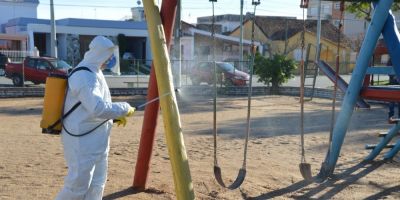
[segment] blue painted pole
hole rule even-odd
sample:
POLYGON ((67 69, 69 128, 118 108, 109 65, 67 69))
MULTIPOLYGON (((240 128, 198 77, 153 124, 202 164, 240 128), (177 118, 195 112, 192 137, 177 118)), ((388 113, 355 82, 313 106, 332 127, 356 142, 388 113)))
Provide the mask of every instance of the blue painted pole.
POLYGON ((353 71, 351 79, 342 104, 341 110, 337 118, 332 135, 332 141, 324 162, 321 167, 320 173, 318 175, 318 179, 326 180, 333 172, 340 153, 341 148, 355 105, 359 95, 369 62, 387 17, 391 6, 394 0, 385 0, 378 2, 374 10, 374 13, 371 22, 369 26, 358 57, 354 71, 353 71))
POLYGON ((389 54, 391 58, 396 58, 396 59, 391 59, 394 70, 395 71, 397 80, 400 81, 400 59, 398 59, 400 55, 400 35, 395 22, 395 18, 391 12, 389 10, 389 14, 384 25, 382 32, 383 37, 388 50, 389 54))
POLYGON ((384 155, 384 159, 386 160, 387 159, 392 159, 400 150, 400 140, 398 140, 395 146, 389 151, 384 155))
MULTIPOLYGON (((384 148, 392 139, 394 137, 395 137, 400 129, 400 123, 398 123, 392 127, 389 131, 388 133, 381 141, 373 150, 365 159, 366 161, 370 161, 374 159, 384 148)), ((400 147, 400 142, 398 142, 399 144, 400 147)))

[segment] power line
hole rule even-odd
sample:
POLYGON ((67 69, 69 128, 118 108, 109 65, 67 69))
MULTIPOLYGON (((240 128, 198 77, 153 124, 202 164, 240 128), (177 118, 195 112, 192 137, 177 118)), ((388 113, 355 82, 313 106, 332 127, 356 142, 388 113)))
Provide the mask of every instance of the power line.
MULTIPOLYGON (((108 8, 129 8, 129 9, 133 7, 121 6, 115 6, 103 5, 105 6, 101 5, 85 5, 81 4, 83 5, 71 4, 54 4, 54 6, 65 7, 91 7, 108 8)), ((42 3, 43 5, 50 6, 50 4, 42 3)))

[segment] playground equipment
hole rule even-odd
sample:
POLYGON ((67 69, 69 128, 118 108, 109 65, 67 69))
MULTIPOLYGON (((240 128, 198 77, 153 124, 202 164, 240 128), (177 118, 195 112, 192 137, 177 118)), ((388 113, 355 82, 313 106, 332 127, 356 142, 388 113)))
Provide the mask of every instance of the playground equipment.
MULTIPOLYGON (((304 97, 305 77, 306 79, 305 72, 305 68, 308 64, 308 59, 311 45, 308 45, 307 50, 307 59, 304 63, 303 53, 304 55, 305 30, 306 32, 304 12, 305 7, 302 0, 300 7, 303 8, 303 27, 301 48, 302 48, 301 55, 302 53, 301 68, 301 88, 300 92, 301 114, 301 162, 299 166, 300 171, 304 179, 309 180, 313 180, 311 169, 311 165, 306 162, 305 152, 304 145, 304 97)), ((339 49, 341 37, 341 29, 343 20, 344 12, 344 1, 342 0, 340 4, 340 21, 338 29, 337 49, 336 64, 336 69, 334 75, 334 89, 332 93, 333 98, 332 101, 331 121, 330 132, 328 154, 332 144, 332 134, 335 117, 336 96, 338 84, 339 62, 339 49)), ((314 73, 313 79, 312 92, 313 92, 315 85, 316 76, 318 71, 317 68, 313 69, 314 73)), ((315 62, 319 62, 319 55, 318 55, 315 62)), ((322 45, 316 44, 320 47, 322 45)), ((318 50, 318 54, 321 53, 318 50)), ((311 98, 312 100, 312 93, 311 98)))
POLYGON ((306 0, 307 4, 302 0, 301 3, 300 7, 303 8, 303 18, 302 16, 303 24, 303 28, 301 44, 301 51, 300 76, 301 74, 300 81, 300 120, 301 142, 301 160, 299 166, 300 172, 302 176, 305 180, 311 180, 312 178, 311 165, 306 161, 304 137, 304 91, 305 75, 304 71, 305 69, 304 56, 303 58, 304 53, 305 33, 306 29, 305 24, 305 8, 307 8, 308 1, 306 0))
MULTIPOLYGON (((152 104, 146 107, 145 109, 140 142, 137 159, 134 176, 133 185, 134 189, 143 190, 146 188, 147 179, 149 172, 150 163, 154 141, 158 115, 160 106, 158 100, 152 104)), ((165 33, 166 43, 169 49, 172 38, 172 30, 174 26, 174 22, 178 3, 177 0, 163 0, 161 7, 160 15, 163 21, 163 25, 165 33)), ((151 69, 147 96, 147 100, 153 99, 158 97, 158 89, 155 70, 154 63, 151 69)))
POLYGON ((154 64, 155 74, 157 78, 158 93, 168 93, 172 94, 164 98, 160 99, 160 104, 163 111, 163 117, 165 128, 168 151, 170 156, 176 193, 177 199, 187 200, 188 199, 194 199, 194 194, 186 151, 183 140, 182 129, 180 122, 179 111, 177 104, 172 81, 172 75, 166 42, 166 38, 158 7, 156 5, 155 1, 143 1, 149 33, 152 53, 154 57, 154 64))
MULTIPOLYGON (((342 109, 333 128, 330 146, 324 163, 318 176, 319 179, 324 180, 332 174, 337 161, 340 150, 350 118, 361 88, 362 79, 366 73, 366 67, 373 47, 386 20, 390 6, 394 0, 384 1, 380 0, 376 5, 371 25, 368 30, 366 38, 370 39, 364 41, 352 79, 347 89, 342 109)), ((178 199, 193 199, 194 197, 186 153, 183 143, 178 110, 175 99, 175 95, 171 95, 171 97, 161 100, 161 106, 163 111, 166 128, 167 144, 171 159, 171 162, 174 174, 174 182, 178 199)), ((158 84, 158 92, 162 93, 173 92, 172 82, 169 78, 171 73, 170 71, 166 44, 169 40, 167 28, 164 37, 164 30, 161 24, 161 19, 154 1, 144 1, 144 5, 147 19, 153 54, 155 57, 153 70, 154 69, 153 77, 157 74, 157 83, 150 82, 150 86, 153 90, 153 97, 148 96, 147 99, 154 99, 158 94, 156 89, 158 84)), ((222 180, 221 170, 218 164, 216 154, 217 145, 216 136, 216 112, 214 111, 214 171, 217 180, 221 185, 231 189, 238 188, 246 176, 246 156, 250 122, 251 86, 249 89, 249 96, 247 126, 247 132, 244 156, 243 165, 236 180, 230 186, 226 186, 222 180)), ((145 176, 147 177, 148 164, 151 153, 155 124, 153 123, 150 128, 153 133, 150 139, 150 148, 148 148, 147 164, 141 167, 145 169, 145 176)), ((153 104, 152 117, 146 118, 147 108, 145 114, 145 121, 156 121, 159 105, 153 104)), ((171 8, 161 11, 168 11, 176 9, 176 1, 163 0, 163 6, 171 2, 171 8)), ((387 135, 385 139, 389 137, 400 129, 400 126, 396 125, 387 135)), ((138 184, 135 174, 135 179, 134 186, 140 188, 144 188, 145 181, 138 184)), ((396 149, 400 149, 399 143, 393 147, 392 151, 396 149)), ((302 144, 304 145, 304 132, 302 132, 302 144)), ((170 15, 165 15, 162 19, 167 19, 170 15)), ((216 97, 214 103, 214 110, 216 110, 216 97)), ((304 158, 301 164, 307 165, 304 158)), ((304 146, 301 152, 304 157, 304 146)), ((400 67, 400 61, 395 64, 400 67)), ((301 67, 304 69, 304 60, 301 67)), ((304 100, 304 87, 302 93, 304 100)), ((144 162, 138 160, 137 164, 144 162)), ((209 0, 214 3, 217 0, 209 0)), ((337 75, 334 79, 339 80, 337 75)), ((308 169, 304 168, 306 174, 308 169)), ((335 81, 339 86, 339 81, 335 81)), ((301 2, 309 2, 305 0, 301 2)))
POLYGON ((225 184, 222 178, 222 174, 220 166, 218 165, 217 150, 217 105, 217 71, 215 54, 216 50, 215 31, 214 27, 215 23, 214 6, 214 2, 217 2, 217 0, 209 0, 212 4, 212 27, 213 49, 213 54, 214 76, 214 82, 213 86, 214 90, 213 103, 213 128, 214 150, 214 175, 218 183, 223 187, 230 189, 235 189, 239 187, 243 182, 245 178, 246 174, 246 167, 247 153, 248 141, 250 133, 250 123, 251 107, 252 85, 252 80, 254 60, 256 49, 254 46, 254 28, 256 7, 260 4, 260 0, 252 0, 252 4, 254 7, 253 17, 252 24, 252 34, 251 38, 252 44, 252 55, 250 67, 250 80, 248 90, 248 96, 247 117, 246 136, 245 140, 243 161, 241 169, 239 171, 237 176, 235 180, 232 184, 228 185, 225 184))
MULTIPOLYGON (((323 162, 319 173, 316 177, 317 180, 324 181, 333 174, 340 152, 349 123, 355 106, 360 94, 363 94, 362 89, 363 80, 367 72, 369 61, 381 33, 382 33, 388 48, 389 53, 392 58, 398 57, 400 53, 400 47, 399 34, 396 27, 393 15, 389 13, 393 0, 381 0, 373 3, 375 7, 372 19, 364 40, 349 84, 344 97, 341 110, 336 120, 332 133, 331 142, 324 162, 323 162)), ((388 133, 383 139, 380 144, 379 143, 365 160, 371 160, 375 158, 386 145, 397 133, 400 128, 400 124, 398 123, 391 128, 388 133)), ((400 149, 400 141, 385 155, 385 159, 391 159, 400 149)), ((397 77, 400 77, 400 60, 396 59, 393 59, 394 70, 397 77)), ((394 89, 386 91, 394 95, 394 89)), ((371 91, 375 95, 383 91, 371 91)), ((372 94, 367 91, 373 88, 367 88, 365 94, 372 94)), ((385 100, 385 98, 379 98, 379 94, 376 99, 385 100)), ((392 100, 400 101, 400 99, 393 99, 392 100)))
MULTIPOLYGON (((159 13, 154 1, 144 1, 144 7, 147 18, 152 50, 154 57, 154 66, 151 71, 147 100, 157 98, 158 93, 171 93, 172 87, 172 82, 167 78, 171 77, 170 72, 170 68, 168 60, 167 47, 171 40, 172 31, 177 5, 177 0, 165 0, 162 2, 161 13, 159 13), (161 22, 162 17, 165 30, 165 34, 161 22), (157 85, 160 86, 157 92, 157 85)), ((173 168, 176 193, 178 199, 194 199, 193 187, 191 181, 185 149, 183 143, 181 132, 178 108, 176 106, 175 96, 171 94, 171 98, 161 101, 161 106, 163 110, 164 125, 166 123, 166 132, 167 144, 171 159, 172 168, 173 168)), ((145 108, 145 113, 141 139, 134 179, 133 187, 139 189, 144 189, 146 184, 155 132, 159 105, 157 102, 145 108)), ((244 160, 244 170, 242 170, 236 183, 228 187, 232 189, 239 187, 244 180, 245 172, 245 158, 244 160)), ((215 168, 216 176, 218 182, 223 184, 221 176, 221 171, 215 168)), ((251 87, 249 87, 248 124, 248 131, 249 127, 251 87)), ((248 133, 247 135, 245 153, 247 153, 247 149, 248 133)), ((255 6, 259 4, 259 1, 252 1, 255 6)), ((252 36, 254 39, 254 31, 252 36)))

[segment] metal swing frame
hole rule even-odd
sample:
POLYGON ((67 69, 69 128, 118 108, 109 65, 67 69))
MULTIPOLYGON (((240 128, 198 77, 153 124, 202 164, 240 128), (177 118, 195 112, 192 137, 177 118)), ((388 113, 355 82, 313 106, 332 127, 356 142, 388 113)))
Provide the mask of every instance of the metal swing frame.
POLYGON ((244 149, 244 154, 242 166, 239 170, 238 174, 234 182, 228 185, 223 181, 222 176, 222 172, 221 168, 218 163, 217 150, 217 114, 216 110, 217 98, 217 73, 215 53, 216 48, 215 31, 214 27, 215 23, 214 4, 218 0, 209 0, 212 4, 212 25, 213 51, 213 56, 214 78, 214 82, 213 86, 214 90, 213 105, 213 128, 214 150, 214 176, 216 180, 221 186, 232 190, 238 188, 243 183, 246 176, 246 169, 247 151, 248 143, 250 132, 250 123, 251 107, 252 85, 252 79, 254 63, 255 52, 256 48, 254 48, 254 26, 256 7, 260 4, 260 0, 253 0, 252 5, 254 5, 254 10, 252 24, 252 41, 251 45, 252 51, 252 58, 250 68, 250 77, 248 91, 247 121, 246 134, 244 149))

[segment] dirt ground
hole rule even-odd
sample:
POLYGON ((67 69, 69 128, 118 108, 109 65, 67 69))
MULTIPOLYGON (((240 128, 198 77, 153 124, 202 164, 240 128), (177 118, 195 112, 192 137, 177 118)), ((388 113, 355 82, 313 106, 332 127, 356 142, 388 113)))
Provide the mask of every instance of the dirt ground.
MULTIPOLYGON (((179 93, 178 100, 182 125, 196 199, 338 199, 400 199, 400 173, 399 155, 392 162, 382 163, 382 154, 373 162, 365 165, 359 164, 370 152, 364 149, 364 144, 373 144, 379 141, 377 134, 390 128, 386 121, 387 108, 380 104, 374 104, 370 110, 355 110, 333 178, 322 184, 310 183, 303 181, 299 171, 300 154, 299 107, 298 98, 283 96, 253 96, 251 120, 251 137, 249 141, 247 161, 247 177, 239 190, 228 190, 219 186, 213 176, 212 98, 206 97, 189 97, 179 93)), ((40 124, 43 100, 39 98, 24 98, 22 99, 0 99, 0 199, 54 199, 63 184, 63 178, 67 172, 59 136, 41 134, 40 124)), ((138 111, 125 128, 114 127, 112 132, 108 179, 104 199, 175 199, 175 192, 161 115, 159 119, 157 134, 146 192, 136 192, 131 189, 144 111, 138 111)), ((247 105, 246 97, 226 97, 218 99, 218 124, 219 130, 218 151, 219 161, 225 181, 234 180, 242 161, 247 105)), ((326 154, 329 135, 331 101, 326 99, 316 99, 306 103, 305 136, 307 161, 312 165, 313 174, 317 173, 326 154)), ((136 106, 144 102, 143 97, 117 97, 115 101, 128 101, 136 106)))

